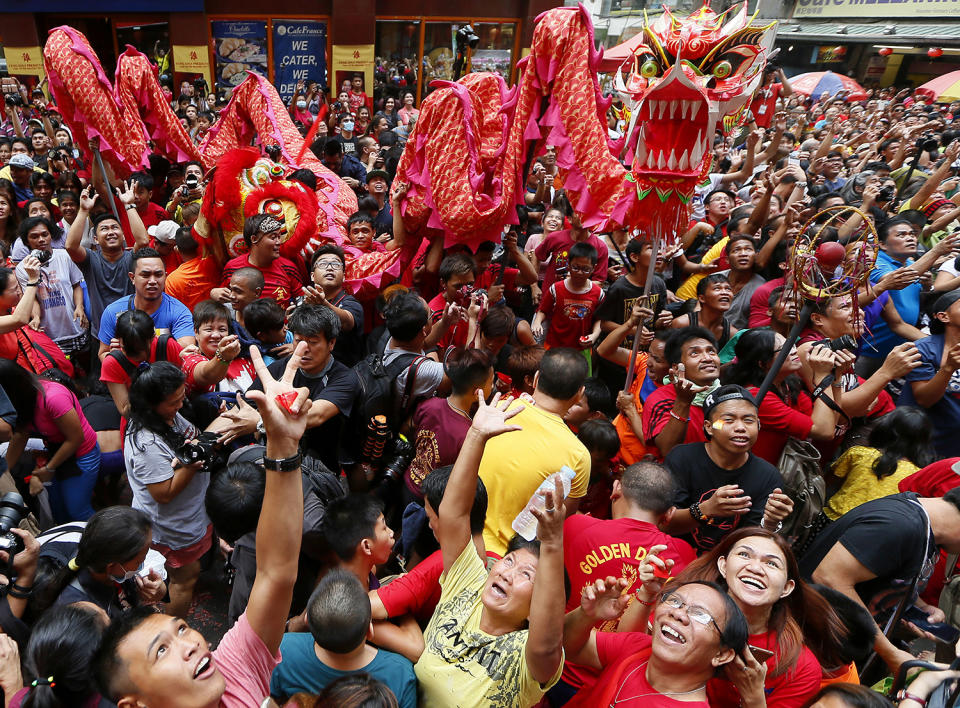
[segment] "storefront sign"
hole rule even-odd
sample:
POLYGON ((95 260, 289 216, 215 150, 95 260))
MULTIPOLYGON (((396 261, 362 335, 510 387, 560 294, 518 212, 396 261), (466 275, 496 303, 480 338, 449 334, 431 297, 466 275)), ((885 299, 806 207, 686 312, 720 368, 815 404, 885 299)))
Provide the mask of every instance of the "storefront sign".
POLYGON ((211 26, 215 52, 216 80, 220 87, 231 89, 239 85, 246 78, 248 70, 268 77, 267 36, 266 21, 213 21, 211 26))
POLYGON ((355 73, 362 73, 364 78, 363 91, 369 98, 373 96, 373 73, 375 57, 375 52, 373 43, 364 45, 333 45, 332 50, 332 63, 334 80, 331 86, 331 93, 334 97, 345 80, 350 80, 355 73))
POLYGON ((876 19, 881 18, 908 17, 912 18, 929 17, 960 17, 960 0, 797 0, 793 14, 794 18, 845 18, 858 17, 876 19))
POLYGON ((293 95, 298 81, 316 81, 322 85, 326 82, 326 47, 327 27, 325 22, 276 20, 272 22, 273 30, 273 55, 274 83, 281 97, 286 101, 293 95))
POLYGON ((173 45, 172 50, 174 71, 189 74, 201 74, 207 82, 208 86, 212 85, 210 72, 209 55, 207 48, 202 45, 191 46, 187 45, 173 45))
POLYGON ((38 46, 30 47, 21 47, 5 46, 4 51, 7 67, 7 72, 11 75, 19 75, 44 76, 42 49, 38 46))

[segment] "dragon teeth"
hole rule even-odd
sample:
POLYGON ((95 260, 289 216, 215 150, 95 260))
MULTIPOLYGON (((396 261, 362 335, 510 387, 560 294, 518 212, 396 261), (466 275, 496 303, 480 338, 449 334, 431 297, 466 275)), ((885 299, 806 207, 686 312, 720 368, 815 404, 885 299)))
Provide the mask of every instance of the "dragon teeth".
POLYGON ((680 171, 685 171, 689 169, 689 164, 688 151, 684 150, 681 154, 679 159, 678 166, 680 171))
POLYGON ((689 120, 693 121, 695 119, 700 107, 700 101, 691 101, 690 104, 689 116, 689 120))
POLYGON ((671 170, 677 170, 677 160, 673 149, 671 149, 667 163, 668 168, 671 170))

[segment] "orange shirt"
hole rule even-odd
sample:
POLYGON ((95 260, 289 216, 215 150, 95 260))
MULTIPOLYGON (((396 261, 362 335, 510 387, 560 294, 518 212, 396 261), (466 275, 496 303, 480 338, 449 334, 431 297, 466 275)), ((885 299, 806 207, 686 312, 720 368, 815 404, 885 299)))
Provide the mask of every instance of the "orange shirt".
POLYGON ((214 258, 198 257, 185 262, 168 275, 166 279, 165 290, 167 294, 179 300, 192 312, 196 304, 209 298, 211 289, 220 285, 221 268, 214 258))
MULTIPOLYGON (((645 442, 636 437, 628 419, 621 413, 613 421, 619 436, 621 443, 619 455, 625 465, 633 464, 643 458, 648 452, 645 442)), ((639 396, 642 387, 647 375, 647 354, 643 352, 638 352, 636 360, 634 376, 630 391, 634 398, 638 413, 642 414, 643 404, 639 396)))

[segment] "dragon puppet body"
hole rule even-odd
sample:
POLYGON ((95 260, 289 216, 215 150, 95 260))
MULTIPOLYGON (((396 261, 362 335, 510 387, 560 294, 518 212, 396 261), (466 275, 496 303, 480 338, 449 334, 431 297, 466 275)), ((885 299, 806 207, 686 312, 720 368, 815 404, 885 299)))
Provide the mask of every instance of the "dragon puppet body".
POLYGON ((718 127, 727 132, 738 126, 755 89, 760 85, 772 26, 752 27, 745 4, 718 15, 706 6, 686 18, 677 18, 669 10, 643 28, 645 41, 619 71, 616 85, 632 118, 626 138, 614 141, 607 138, 606 113, 613 99, 602 97, 595 70, 602 56, 594 47, 592 24, 585 8, 555 8, 538 17, 530 55, 521 61, 523 72, 518 85, 510 90, 496 74, 469 74, 457 83, 435 81, 398 167, 397 179, 410 184, 404 208, 405 225, 412 234, 424 230, 442 233, 447 243, 497 241, 504 225, 517 222, 515 206, 523 203, 525 164, 538 146, 556 145, 561 181, 583 226, 604 229, 616 225, 645 232, 668 244, 685 230, 691 197, 710 169, 714 136, 718 127), (624 168, 617 157, 623 154, 633 169, 624 168))
MULTIPOLYGON (((595 69, 603 55, 594 48, 591 18, 583 7, 553 9, 538 17, 530 55, 521 61, 522 77, 511 90, 497 74, 472 72, 458 82, 435 81, 398 165, 396 182, 407 189, 402 205, 403 222, 409 235, 443 239, 446 245, 500 241, 505 225, 517 222, 516 206, 523 203, 525 172, 538 147, 555 145, 562 184, 582 224, 589 228, 624 227, 643 231, 669 244, 685 226, 692 194, 709 170, 715 131, 735 128, 762 76, 769 27, 752 27, 744 5, 719 15, 706 6, 684 19, 666 12, 644 28, 645 41, 619 71, 616 84, 631 117, 626 138, 608 140, 605 114, 613 99, 602 96, 595 69), (620 155, 633 167, 624 169, 620 155)), ((170 108, 147 58, 129 46, 120 57, 113 86, 85 37, 67 25, 51 30, 43 55, 51 92, 82 150, 93 139, 116 177, 148 168, 151 150, 178 162, 194 158, 213 171, 196 228, 209 253, 222 262, 243 251, 242 229, 244 218, 263 211, 283 218, 287 230, 280 250, 288 256, 309 254, 322 242, 334 241, 347 252, 346 286, 359 297, 367 300, 400 274, 412 254, 410 247, 384 253, 360 253, 345 236, 345 222, 358 205, 352 191, 307 149, 272 84, 252 72, 234 92, 220 119, 198 148, 193 144, 170 108), (296 168, 308 168, 319 178, 316 193, 285 177, 296 168), (261 157, 260 147, 279 146, 279 162, 261 157)))
POLYGON ((276 91, 266 79, 251 72, 235 90, 220 119, 199 146, 194 145, 170 107, 159 84, 156 70, 145 56, 129 46, 119 59, 113 85, 84 35, 65 25, 51 30, 44 49, 44 62, 51 92, 79 147, 92 157, 88 144, 94 140, 108 168, 119 178, 149 167, 149 155, 154 151, 176 162, 196 160, 212 171, 195 231, 204 242, 206 253, 222 262, 247 250, 242 237, 244 219, 257 213, 272 213, 286 225, 280 252, 287 257, 311 253, 322 243, 331 241, 343 247, 347 257, 346 286, 366 299, 378 292, 381 284, 399 276, 409 251, 363 253, 352 246, 345 234, 346 219, 358 208, 354 192, 308 150, 301 150, 304 142, 276 91), (318 177, 315 194, 298 182, 285 178, 297 168, 308 168, 318 177), (256 139, 262 147, 279 146, 279 162, 261 156, 261 150, 250 146, 256 139))

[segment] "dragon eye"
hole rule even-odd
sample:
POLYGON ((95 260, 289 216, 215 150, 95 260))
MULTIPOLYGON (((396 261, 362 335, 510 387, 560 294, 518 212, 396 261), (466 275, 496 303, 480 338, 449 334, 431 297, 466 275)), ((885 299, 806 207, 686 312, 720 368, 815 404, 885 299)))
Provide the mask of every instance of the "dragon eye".
POLYGON ((728 61, 722 61, 714 66, 712 73, 718 79, 724 79, 730 76, 732 72, 732 64, 728 61))
POLYGON ((656 62, 652 60, 647 60, 641 65, 640 72, 641 76, 648 78, 654 78, 659 72, 659 68, 656 62))

